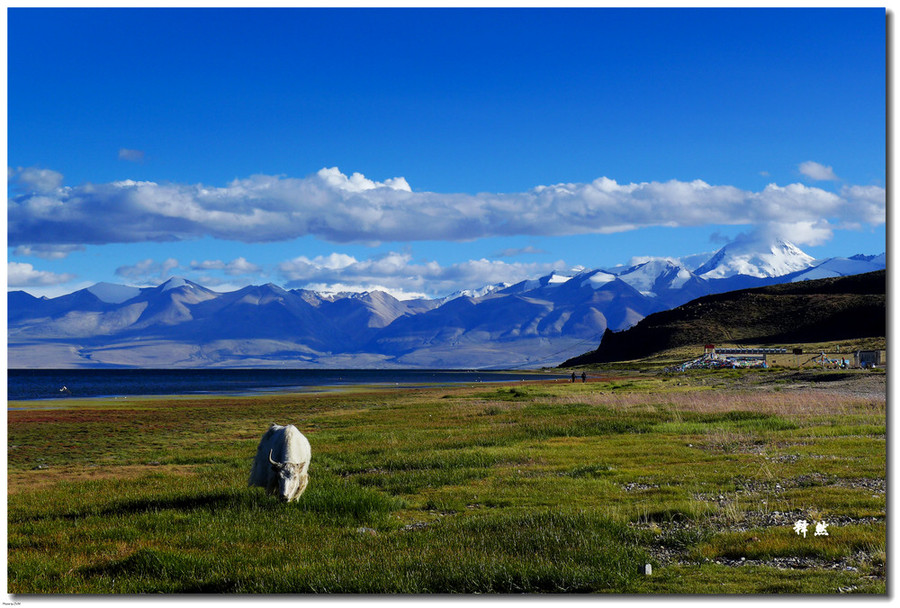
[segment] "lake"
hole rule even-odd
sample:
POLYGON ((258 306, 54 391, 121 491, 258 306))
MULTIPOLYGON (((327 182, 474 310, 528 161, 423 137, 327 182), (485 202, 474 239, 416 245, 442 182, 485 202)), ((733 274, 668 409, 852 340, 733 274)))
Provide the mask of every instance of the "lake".
POLYGON ((229 394, 240 395, 291 392, 314 392, 339 389, 362 385, 401 388, 489 382, 503 382, 566 378, 565 374, 500 371, 481 372, 460 370, 353 370, 349 369, 319 370, 230 369, 200 370, 96 369, 33 370, 11 369, 8 373, 8 400, 34 400, 67 397, 76 398, 117 397, 151 395, 205 395, 229 394))

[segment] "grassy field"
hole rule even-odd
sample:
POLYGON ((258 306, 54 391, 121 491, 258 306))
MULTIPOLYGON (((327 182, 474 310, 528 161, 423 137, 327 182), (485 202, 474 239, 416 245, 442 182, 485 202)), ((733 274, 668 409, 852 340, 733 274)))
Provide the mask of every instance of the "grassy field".
POLYGON ((584 384, 525 382, 513 385, 255 397, 177 398, 11 403, 8 415, 8 591, 15 594, 74 593, 619 593, 885 593, 885 399, 883 374, 728 371, 674 375, 632 373, 584 384), (256 444, 270 422, 293 423, 309 437, 313 451, 309 487, 298 503, 282 504, 246 483, 256 444), (806 538, 793 529, 799 519, 810 523, 806 538), (813 534, 821 521, 828 535, 813 534))

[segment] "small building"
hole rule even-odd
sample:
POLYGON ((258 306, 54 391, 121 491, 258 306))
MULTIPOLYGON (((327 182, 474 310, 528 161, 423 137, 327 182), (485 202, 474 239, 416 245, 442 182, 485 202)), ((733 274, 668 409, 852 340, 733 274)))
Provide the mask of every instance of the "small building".
POLYGON ((716 367, 783 367, 799 369, 806 368, 844 369, 849 368, 867 368, 880 367, 886 365, 886 350, 862 350, 854 352, 828 352, 822 351, 804 352, 802 348, 717 348, 710 344, 704 346, 704 354, 701 359, 716 367))
POLYGON ((886 354, 884 350, 846 352, 804 352, 800 349, 794 349, 785 353, 769 355, 765 360, 768 367, 783 367, 799 369, 810 368, 838 369, 857 368, 870 368, 885 365, 886 354))
POLYGON ((730 362, 735 366, 746 367, 767 367, 771 365, 770 358, 786 354, 787 350, 783 348, 712 348, 711 355, 713 358, 730 362))
POLYGON ((861 350, 854 352, 855 366, 865 368, 879 367, 885 365, 886 365, 886 350, 861 350))

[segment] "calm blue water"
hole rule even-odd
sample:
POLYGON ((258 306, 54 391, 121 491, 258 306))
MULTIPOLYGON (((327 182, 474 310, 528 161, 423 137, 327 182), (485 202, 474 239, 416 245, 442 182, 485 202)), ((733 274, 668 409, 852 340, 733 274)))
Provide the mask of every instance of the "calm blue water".
POLYGON ((410 387, 461 383, 500 382, 562 378, 563 374, 526 374, 514 372, 485 372, 425 370, 163 370, 8 370, 8 400, 54 399, 68 396, 74 398, 152 395, 251 394, 278 392, 304 392, 358 385, 376 385, 410 387), (63 387, 68 388, 68 393, 60 392, 63 387))

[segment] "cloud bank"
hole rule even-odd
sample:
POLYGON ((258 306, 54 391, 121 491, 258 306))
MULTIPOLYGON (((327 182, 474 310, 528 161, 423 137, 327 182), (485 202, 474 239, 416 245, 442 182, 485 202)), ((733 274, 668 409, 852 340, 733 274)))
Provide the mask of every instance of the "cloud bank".
POLYGON ((33 256, 48 260, 57 260, 64 259, 74 252, 82 251, 86 248, 82 245, 72 244, 66 245, 41 244, 33 246, 27 245, 17 246, 13 253, 18 256, 33 256))
POLYGON ((554 270, 563 270, 568 268, 562 260, 551 263, 509 263, 488 259, 471 260, 442 267, 437 261, 415 261, 409 253, 390 252, 384 255, 364 260, 358 260, 352 256, 338 253, 310 258, 302 256, 278 264, 278 272, 285 279, 287 288, 327 289, 334 291, 337 284, 347 291, 358 291, 379 289, 401 298, 428 296, 444 296, 464 288, 505 282, 512 283, 547 274, 554 270))
POLYGON ((262 267, 247 261, 244 257, 239 257, 234 260, 227 262, 220 260, 192 261, 189 267, 193 270, 216 270, 221 271, 230 276, 238 276, 258 274, 262 271, 262 267))
POLYGON ((311 235, 336 243, 433 240, 462 241, 485 237, 523 235, 548 236, 619 232, 653 226, 772 225, 794 242, 805 245, 801 235, 812 232, 817 240, 834 229, 885 222, 885 189, 874 186, 843 186, 838 194, 802 184, 770 185, 758 192, 709 184, 700 180, 620 184, 604 176, 592 182, 538 186, 524 193, 477 194, 414 192, 402 176, 378 182, 357 173, 347 176, 334 167, 305 178, 258 175, 234 181, 223 187, 130 181, 63 187, 60 173, 28 168, 8 171, 14 195, 8 202, 8 236, 10 246, 73 245, 188 240, 205 236, 243 242, 273 242, 311 235), (795 227, 801 239, 790 233, 795 227))
POLYGON ((149 258, 132 265, 120 266, 115 270, 115 274, 120 277, 134 281, 142 282, 154 277, 160 282, 170 276, 172 272, 180 267, 178 260, 173 258, 169 258, 161 262, 149 258))
POLYGON ((36 270, 31 264, 15 262, 7 262, 7 283, 8 287, 42 286, 59 285, 73 280, 75 276, 71 274, 59 274, 47 271, 36 270))

